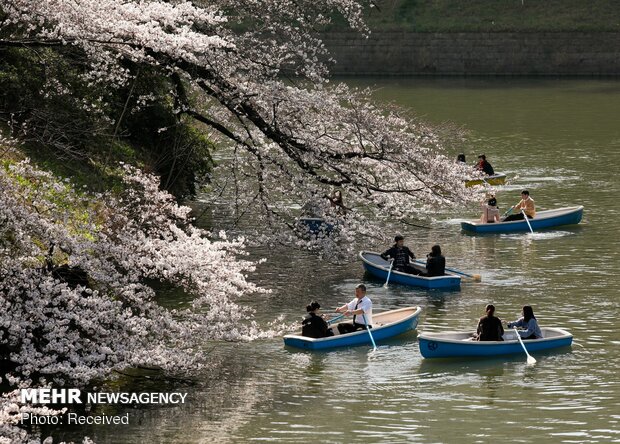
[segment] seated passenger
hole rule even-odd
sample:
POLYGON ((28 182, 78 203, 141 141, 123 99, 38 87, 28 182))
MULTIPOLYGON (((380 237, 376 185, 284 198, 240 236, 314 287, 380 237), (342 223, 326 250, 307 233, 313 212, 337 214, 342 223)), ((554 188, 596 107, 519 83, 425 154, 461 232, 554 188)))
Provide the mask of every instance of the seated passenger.
POLYGON ((486 204, 483 204, 483 212, 481 218, 481 223, 491 223, 500 222, 500 216, 499 211, 497 207, 497 202, 495 197, 491 197, 486 204))
POLYGON ((507 324, 508 328, 519 327, 523 329, 518 332, 522 339, 539 339, 543 337, 542 333, 535 317, 531 306, 527 305, 522 307, 522 314, 523 316, 516 321, 512 322, 508 322, 507 324))
POLYGON ((425 276, 431 277, 436 276, 441 276, 445 275, 445 257, 442 255, 440 245, 433 245, 431 252, 427 256, 426 269, 427 269, 426 273, 421 273, 425 276))
POLYGON ((500 319, 494 316, 495 308, 493 304, 488 304, 485 309, 486 315, 480 318, 478 323, 476 335, 473 338, 479 341, 503 341, 502 335, 505 333, 500 319))
POLYGON ((320 305, 317 301, 312 301, 306 308, 308 314, 302 322, 302 336, 314 338, 319 338, 333 336, 333 332, 331 328, 329 328, 327 323, 319 313, 320 305))
POLYGON ((410 258, 415 260, 415 255, 408 247, 404 246, 404 237, 401 235, 396 235, 394 239, 395 241, 395 245, 380 255, 384 260, 393 259, 392 269, 397 271, 417 275, 422 273, 410 263, 410 258))

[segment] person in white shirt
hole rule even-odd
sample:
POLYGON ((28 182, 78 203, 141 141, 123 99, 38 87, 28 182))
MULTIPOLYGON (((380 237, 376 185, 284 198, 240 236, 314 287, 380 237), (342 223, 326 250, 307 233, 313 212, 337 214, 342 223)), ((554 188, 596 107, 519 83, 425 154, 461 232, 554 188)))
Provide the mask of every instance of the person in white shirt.
POLYGON ((353 316, 352 323, 341 323, 337 326, 340 334, 344 334, 353 332, 362 329, 372 328, 372 301, 366 295, 366 286, 363 284, 358 284, 355 289, 355 298, 347 304, 337 308, 336 312, 342 313, 346 316, 353 316))

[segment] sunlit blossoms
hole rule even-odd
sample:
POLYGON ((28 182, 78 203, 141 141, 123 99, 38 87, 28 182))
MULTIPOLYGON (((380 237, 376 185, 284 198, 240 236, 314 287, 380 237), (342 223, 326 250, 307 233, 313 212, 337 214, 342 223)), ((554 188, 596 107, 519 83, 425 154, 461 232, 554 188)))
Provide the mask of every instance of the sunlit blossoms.
POLYGON ((370 91, 356 91, 342 85, 328 86, 329 57, 316 31, 340 14, 353 28, 366 32, 362 19, 363 2, 349 0, 283 1, 225 0, 193 3, 188 2, 91 0, 77 2, 65 1, 3 0, 1 4, 13 34, 1 44, 69 46, 81 47, 91 80, 116 86, 135 75, 123 61, 156 69, 167 79, 178 115, 196 119, 210 130, 210 137, 226 142, 230 149, 220 158, 221 173, 216 173, 211 195, 230 205, 233 219, 252 217, 253 239, 333 250, 352 245, 350 240, 378 232, 379 225, 424 217, 438 207, 459 204, 474 197, 472 191, 463 188, 463 181, 471 172, 442 153, 441 140, 435 129, 411 119, 402 110, 378 108, 372 101, 370 91), (324 214, 330 224, 339 227, 328 237, 306 237, 296 224, 300 207, 309 202, 327 210, 330 206, 327 196, 340 189, 350 211, 334 211, 324 214))

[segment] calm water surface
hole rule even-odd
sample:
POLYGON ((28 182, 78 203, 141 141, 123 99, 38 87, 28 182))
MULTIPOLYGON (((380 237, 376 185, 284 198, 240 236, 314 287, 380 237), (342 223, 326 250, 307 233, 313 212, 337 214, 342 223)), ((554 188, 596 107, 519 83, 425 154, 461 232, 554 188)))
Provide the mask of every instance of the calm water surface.
MULTIPOLYGON (((190 402, 182 408, 131 410, 131 425, 117 428, 101 427, 88 430, 98 442, 165 442, 176 443, 269 441, 274 442, 418 442, 422 443, 491 442, 620 442, 620 389, 618 370, 620 363, 619 269, 620 189, 620 82, 578 80, 351 80, 358 86, 375 85, 377 98, 409 107, 431 122, 453 121, 470 132, 462 150, 472 164, 478 154, 485 153, 497 171, 506 172, 512 181, 498 192, 500 208, 517 202, 521 188, 528 188, 540 209, 584 204, 583 224, 542 233, 476 237, 460 233, 459 219, 477 215, 477 209, 438 216, 431 229, 407 232, 407 244, 422 258, 434 243, 441 243, 450 266, 482 275, 484 282, 463 284, 459 292, 427 291, 393 285, 387 289, 364 275, 360 262, 341 265, 325 264, 311 255, 292 251, 254 251, 255 256, 269 258, 252 279, 273 290, 273 294, 246 302, 260 311, 258 319, 265 325, 282 313, 289 322, 300 320, 307 302, 316 298, 326 307, 334 307, 351 299, 357 282, 366 282, 377 311, 418 304, 424 308, 417 331, 473 328, 487 303, 495 303, 500 318, 516 320, 523 304, 532 304, 541 325, 568 328, 575 336, 573 348, 535 355, 539 363, 527 367, 524 355, 495 360, 432 362, 420 358, 416 331, 380 347, 372 354, 367 346, 322 353, 308 353, 285 349, 280 338, 253 343, 214 345, 210 353, 223 367, 192 384, 165 388, 190 391, 190 402)), ((386 245, 368 245, 379 250, 386 245)))

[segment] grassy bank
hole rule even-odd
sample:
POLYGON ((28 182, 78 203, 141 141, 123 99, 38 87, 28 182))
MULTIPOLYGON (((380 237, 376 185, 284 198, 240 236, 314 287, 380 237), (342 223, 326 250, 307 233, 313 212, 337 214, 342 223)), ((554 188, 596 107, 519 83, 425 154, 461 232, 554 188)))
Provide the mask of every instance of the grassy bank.
POLYGON ((610 0, 525 0, 426 0, 384 0, 377 2, 378 8, 370 8, 367 15, 369 24, 373 30, 399 30, 415 32, 489 32, 520 31, 525 32, 584 31, 595 32, 620 31, 620 9, 617 2, 610 0))

